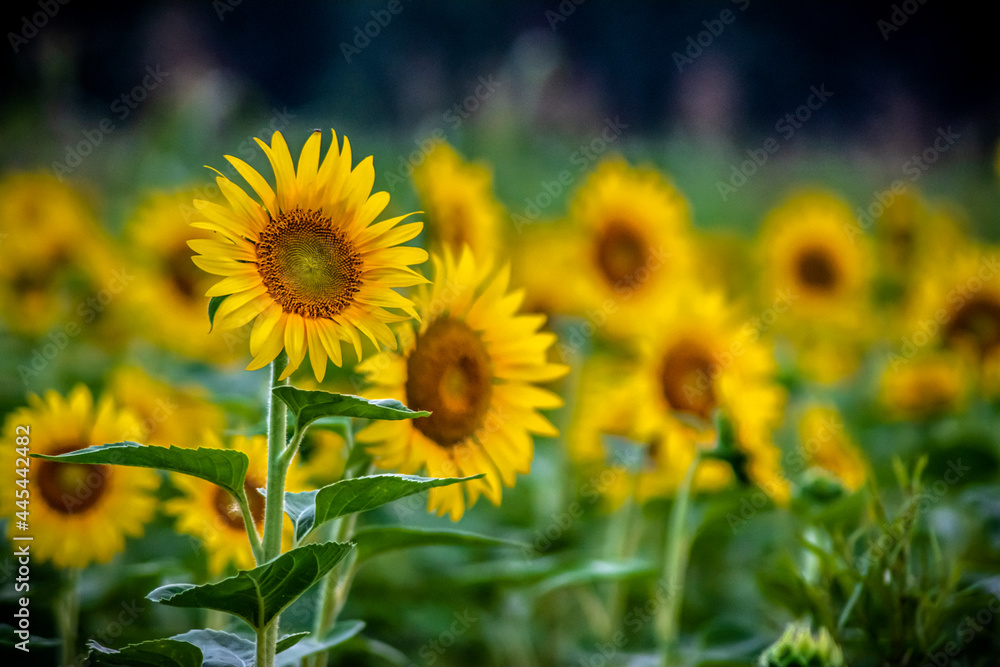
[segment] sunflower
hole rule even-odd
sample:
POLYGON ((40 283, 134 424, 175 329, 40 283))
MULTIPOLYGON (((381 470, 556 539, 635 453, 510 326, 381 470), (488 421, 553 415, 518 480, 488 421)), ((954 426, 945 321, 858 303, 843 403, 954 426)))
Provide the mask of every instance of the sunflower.
POLYGON ((337 432, 314 425, 307 433, 303 445, 303 451, 304 459, 301 466, 310 483, 317 488, 336 482, 342 478, 347 460, 348 452, 346 440, 337 432))
POLYGON ((180 388, 149 376, 144 370, 136 367, 122 367, 115 370, 109 380, 109 390, 119 404, 128 409, 138 418, 138 429, 124 438, 150 445, 188 447, 201 446, 200 438, 204 431, 219 432, 225 427, 225 415, 218 407, 208 401, 202 388, 196 386, 180 388))
POLYGON ((411 474, 423 469, 433 477, 485 474, 484 479, 430 490, 429 508, 456 520, 484 493, 495 505, 500 503, 502 486, 514 486, 516 473, 528 474, 533 456, 532 434, 555 436, 557 430, 536 410, 558 407, 563 403, 558 396, 532 383, 555 380, 569 371, 567 367, 546 362, 546 352, 556 339, 552 333, 538 333, 545 316, 516 314, 524 294, 518 291, 508 293, 509 270, 505 267, 493 274, 488 264, 478 264, 466 246, 458 259, 446 248, 442 257, 434 256, 435 278, 432 289, 423 289, 418 300, 422 324, 416 333, 408 323, 400 328, 401 353, 382 353, 357 367, 372 385, 371 396, 398 398, 412 409, 432 411, 432 416, 413 420, 376 422, 359 432, 358 441, 367 443, 378 467, 411 474))
POLYGON ((0 303, 4 321, 11 330, 34 335, 43 333, 55 323, 89 324, 105 311, 106 302, 100 293, 115 278, 114 271, 122 267, 114 260, 109 241, 97 221, 91 203, 79 192, 48 174, 13 173, 0 180, 0 218, 3 222, 3 232, 0 236, 0 303), (87 302, 99 297, 103 301, 91 308, 87 302))
MULTIPOLYGON (((84 567, 92 563, 104 563, 125 549, 125 537, 142 535, 145 523, 153 517, 157 502, 154 494, 159 485, 160 477, 153 470, 116 466, 75 464, 31 459, 26 488, 30 494, 28 533, 16 529, 15 513, 25 508, 16 506, 14 491, 5 492, 0 500, 0 516, 9 517, 8 536, 32 535, 31 552, 39 561, 51 561, 57 568, 84 567)), ((29 452, 37 454, 56 455, 92 446, 122 441, 125 435, 138 429, 134 416, 116 407, 110 397, 104 397, 95 405, 90 390, 79 384, 65 398, 54 391, 47 392, 43 398, 33 395, 28 396, 29 406, 15 410, 6 419, 4 434, 11 445, 0 448, 0 463, 9 471, 15 471, 15 437, 25 433, 17 427, 29 427, 29 452)))
POLYGON ((970 372, 967 361, 957 354, 947 351, 935 351, 922 354, 904 363, 894 361, 887 364, 881 375, 879 396, 880 402, 894 418, 910 420, 935 416, 952 412, 964 403, 967 397, 970 372))
POLYGON ((189 223, 196 213, 191 205, 193 191, 185 190, 173 193, 153 193, 145 197, 135 212, 126 222, 125 234, 134 262, 134 270, 139 279, 126 294, 134 319, 139 323, 143 336, 157 345, 188 358, 217 362, 237 360, 248 332, 241 340, 237 333, 216 331, 209 335, 205 316, 209 301, 205 295, 215 281, 213 276, 198 269, 191 260, 195 253, 188 244, 193 232, 201 240, 217 239, 217 233, 202 229, 193 231, 189 223), (159 304, 155 309, 148 306, 152 303, 159 304))
MULTIPOLYGON (((672 297, 662 299, 660 309, 646 318, 638 360, 628 373, 619 373, 616 382, 625 393, 625 400, 591 401, 595 415, 587 419, 603 421, 602 432, 624 435, 646 446, 646 466, 635 484, 639 500, 669 495, 676 490, 699 449, 711 449, 717 438, 710 420, 715 410, 721 410, 733 422, 738 450, 745 456, 745 474, 779 502, 787 500, 788 488, 779 466, 780 453, 772 441, 772 433, 780 422, 785 395, 773 380, 775 366, 772 354, 754 329, 743 324, 721 294, 688 282, 674 286, 672 297)), ((718 460, 705 460, 699 467, 694 480, 695 488, 711 491, 729 484, 733 478, 732 467, 718 460)), ((599 397, 602 382, 588 392, 599 397)), ((581 391, 581 405, 587 405, 585 389, 581 391)))
POLYGON ((258 139, 275 172, 276 189, 245 162, 232 156, 226 157, 261 200, 259 204, 221 173, 216 180, 230 207, 196 199, 194 206, 206 219, 192 225, 219 233, 219 239, 188 241, 197 254, 192 261, 205 271, 226 277, 206 292, 208 296, 226 296, 215 314, 215 324, 222 328, 240 327, 254 319, 249 348, 254 357, 247 370, 262 369, 286 349, 289 361, 280 378, 287 378, 303 361, 308 350, 315 378, 323 380, 328 356, 338 367, 342 361, 341 341, 351 341, 360 360, 363 349, 359 331, 373 342, 395 349, 396 340, 386 323, 417 315, 412 303, 391 288, 416 285, 424 279, 407 266, 425 261, 428 253, 417 247, 397 246, 421 233, 422 222, 398 225, 407 215, 372 223, 390 201, 386 192, 371 193, 375 175, 371 156, 351 170, 351 148, 346 136, 341 150, 335 136, 323 162, 319 163, 321 134, 316 130, 305 143, 295 170, 285 139, 276 131, 270 146, 258 139), (385 309, 401 309, 405 316, 385 309))
MULTIPOLYGON (((251 569, 256 565, 241 513, 235 498, 227 491, 216 485, 198 478, 174 473, 170 479, 182 494, 165 502, 165 511, 176 518, 178 531, 197 538, 207 550, 209 570, 213 576, 221 575, 231 563, 238 569, 251 569)), ((267 438, 263 436, 234 436, 228 448, 242 452, 249 457, 249 466, 244 487, 250 510, 259 534, 263 528, 265 498, 257 491, 267 485, 267 438)), ((305 478, 299 465, 294 463, 289 469, 286 480, 286 491, 294 492, 306 490, 305 478)), ((203 446, 216 449, 227 447, 213 434, 207 431, 203 436, 203 446)), ((284 550, 291 546, 291 522, 285 520, 284 550)))
POLYGON ((620 157, 605 159, 575 192, 570 205, 569 220, 580 236, 579 254, 570 265, 571 271, 560 280, 566 290, 573 292, 580 312, 603 311, 614 316, 606 319, 606 332, 612 336, 627 336, 675 281, 687 275, 690 270, 694 249, 690 234, 690 216, 687 201, 661 174, 651 167, 632 167, 620 157))
POLYGON ((497 202, 492 190, 492 173, 486 164, 465 162, 448 143, 439 143, 430 152, 423 163, 413 171, 413 180, 422 206, 426 211, 428 230, 434 243, 442 247, 448 247, 454 252, 460 252, 463 245, 468 245, 476 256, 485 256, 496 248, 500 225, 504 215, 503 207, 497 202))
POLYGON ((845 430, 843 420, 835 408, 821 405, 813 405, 804 411, 798 423, 800 451, 807 465, 817 468, 837 478, 846 490, 855 491, 863 485, 867 475, 867 465, 862 454, 845 430))

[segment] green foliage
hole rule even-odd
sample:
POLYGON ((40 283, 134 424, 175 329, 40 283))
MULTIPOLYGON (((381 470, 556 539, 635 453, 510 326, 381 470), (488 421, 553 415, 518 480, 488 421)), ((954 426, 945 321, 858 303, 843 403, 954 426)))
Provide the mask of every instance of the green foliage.
POLYGON ((510 540, 458 530, 415 528, 400 526, 371 526, 357 530, 354 535, 358 545, 358 562, 363 563, 380 554, 396 550, 424 546, 504 546, 524 549, 526 545, 510 540))
POLYGON ((391 399, 366 399, 356 396, 339 394, 321 391, 307 391, 288 386, 279 386, 272 390, 273 395, 284 403, 296 418, 296 428, 302 430, 315 420, 327 417, 352 417, 379 420, 397 420, 429 416, 429 412, 411 410, 397 400, 391 399))

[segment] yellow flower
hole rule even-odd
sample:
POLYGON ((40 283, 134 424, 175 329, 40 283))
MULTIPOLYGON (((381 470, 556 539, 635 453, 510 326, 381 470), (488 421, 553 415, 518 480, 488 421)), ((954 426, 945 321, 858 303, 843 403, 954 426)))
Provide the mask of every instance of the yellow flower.
POLYGON ((375 172, 370 156, 352 170, 350 142, 345 138, 342 151, 335 136, 324 160, 319 163, 321 132, 315 131, 306 142, 295 169, 285 139, 276 131, 270 146, 258 139, 276 174, 276 189, 245 162, 232 156, 226 157, 261 199, 260 204, 223 175, 216 180, 230 207, 196 199, 195 206, 207 221, 192 226, 217 232, 221 238, 211 240, 197 239, 188 243, 199 254, 192 259, 204 271, 226 277, 207 292, 208 296, 227 296, 215 314, 215 324, 222 328, 240 327, 254 319, 249 348, 254 357, 247 370, 262 369, 286 349, 289 361, 281 376, 285 378, 301 365, 308 350, 315 378, 323 380, 328 356, 338 367, 342 363, 341 341, 351 341, 360 360, 363 351, 359 331, 373 342, 395 349, 396 340, 386 323, 406 319, 406 315, 390 312, 385 308, 399 309, 415 317, 412 303, 391 288, 416 285, 424 280, 407 266, 425 261, 428 253, 417 247, 397 246, 421 233, 422 222, 397 226, 407 215, 372 223, 390 201, 387 192, 371 193, 375 172))
POLYGON ((112 293, 102 296, 101 292, 114 278, 113 271, 121 268, 112 258, 110 245, 89 204, 80 193, 48 174, 13 173, 0 180, 0 218, 3 222, 3 235, 0 239, 0 304, 4 320, 11 330, 29 334, 40 334, 56 323, 89 324, 105 311, 112 293))
POLYGON ((969 371, 965 360, 953 353, 942 351, 919 355, 911 360, 897 359, 887 364, 881 376, 880 401, 888 410, 892 417, 904 419, 917 419, 951 412, 963 403, 967 395, 969 371))
POLYGON ((628 335, 678 279, 687 276, 693 257, 688 204, 678 191, 653 168, 629 166, 621 157, 604 160, 574 194, 570 207, 570 220, 582 238, 578 245, 579 254, 570 265, 571 271, 559 281, 575 295, 580 312, 595 310, 607 314, 605 331, 612 336, 628 335))
POLYGON ((314 425, 307 433, 303 447, 304 460, 301 465, 304 474, 312 485, 318 488, 336 482, 342 478, 348 454, 346 441, 339 433, 314 425))
POLYGON ((862 486, 867 476, 867 465, 863 456, 844 429, 843 421, 836 409, 828 406, 815 405, 808 408, 799 420, 798 427, 801 451, 807 464, 820 469, 836 477, 848 491, 854 491, 862 486))
POLYGON ((566 277, 574 272, 574 263, 579 253, 580 239, 564 224, 548 222, 539 222, 523 226, 511 244, 511 261, 512 281, 526 290, 522 311, 550 315, 573 313, 575 309, 575 298, 567 288, 566 277))
POLYGON ((537 332, 544 322, 544 315, 517 315, 523 294, 508 291, 509 270, 504 268, 494 274, 488 264, 478 264, 467 247, 458 259, 446 248, 443 257, 434 257, 435 277, 432 289, 422 289, 418 301, 423 323, 416 335, 407 323, 400 330, 401 354, 383 353, 357 367, 372 384, 371 396, 397 398, 412 409, 433 411, 433 416, 411 420, 375 422, 358 434, 359 441, 367 443, 378 467, 412 474, 422 470, 433 477, 464 476, 486 473, 485 479, 430 490, 429 507, 456 520, 484 493, 495 505, 500 503, 502 486, 514 486, 516 473, 528 474, 533 456, 532 434, 555 436, 557 431, 537 410, 558 407, 563 403, 558 396, 533 384, 560 378, 569 369, 546 361, 546 352, 556 339, 553 334, 537 332))
POLYGON ((189 447, 205 446, 200 440, 204 431, 219 432, 225 427, 225 415, 218 407, 208 401, 204 391, 198 386, 179 388, 151 377, 142 369, 135 367, 123 367, 116 370, 109 380, 109 390, 121 406, 130 410, 138 418, 138 429, 124 438, 147 445, 189 447))
POLYGON ((413 180, 422 206, 426 212, 429 234, 438 247, 447 247, 457 253, 467 244, 476 256, 482 256, 495 251, 499 231, 504 215, 503 207, 497 202, 492 190, 492 172, 483 163, 467 163, 448 143, 440 143, 427 155, 425 161, 413 172, 413 180))
MULTIPOLYGON (((166 502, 165 507, 167 513, 177 518, 177 530, 200 539, 207 552, 209 569, 213 577, 221 574, 232 564, 238 569, 253 569, 255 563, 239 506, 232 494, 218 486, 202 479, 176 473, 171 475, 172 482, 183 494, 166 502)), ((259 534, 262 533, 265 501, 258 489, 267 486, 267 438, 263 436, 234 436, 228 447, 248 455, 249 467, 244 485, 250 511, 259 534)), ((286 491, 297 492, 306 489, 305 480, 299 465, 293 461, 286 478, 286 491)), ((203 437, 205 447, 220 449, 226 447, 213 433, 206 433, 203 437)), ((286 518, 284 523, 283 550, 291 546, 291 522, 286 518)))
POLYGON ((108 396, 95 405, 90 390, 79 384, 65 398, 52 390, 43 397, 28 396, 29 407, 20 408, 8 415, 4 429, 6 445, 0 449, 0 463, 11 477, 0 500, 0 516, 9 518, 8 536, 31 535, 31 553, 40 562, 51 561, 56 567, 84 567, 92 563, 106 563, 125 548, 125 536, 139 537, 156 510, 155 490, 159 487, 159 476, 152 470, 119 466, 74 464, 30 459, 28 483, 15 485, 15 437, 25 434, 18 426, 28 427, 29 453, 53 455, 124 440, 124 436, 138 428, 133 416, 117 408, 108 396), (19 530, 14 519, 16 512, 28 510, 27 531, 19 530), (15 489, 28 491, 26 506, 15 506, 15 489))

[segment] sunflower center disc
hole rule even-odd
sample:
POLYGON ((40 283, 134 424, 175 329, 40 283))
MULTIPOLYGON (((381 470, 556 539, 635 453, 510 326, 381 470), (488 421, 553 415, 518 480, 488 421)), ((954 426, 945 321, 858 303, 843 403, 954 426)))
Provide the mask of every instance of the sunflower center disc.
POLYGON ((596 249, 596 262, 609 284, 616 285, 623 281, 631 282, 639 269, 645 265, 647 257, 647 251, 644 239, 628 226, 620 223, 612 223, 606 227, 597 240, 596 249))
POLYGON ((329 318, 340 313, 350 305, 354 296, 360 290, 362 258, 343 232, 334 228, 331 219, 315 211, 307 211, 297 208, 272 219, 256 244, 257 264, 263 283, 274 300, 281 305, 284 311, 315 318, 329 318))
MULTIPOLYGON (((231 493, 220 487, 216 487, 214 499, 216 511, 227 525, 237 530, 244 530, 244 524, 238 501, 231 493)), ((257 487, 262 485, 257 484, 248 477, 244 483, 244 490, 255 525, 259 525, 263 521, 264 515, 264 497, 257 491, 257 487)))
MULTIPOLYGON (((47 505, 56 512, 66 515, 82 514, 96 504, 106 491, 107 478, 111 473, 110 467, 105 465, 96 465, 65 463, 44 460, 38 462, 37 482, 40 494, 47 505)), ((75 446, 55 452, 59 454, 77 449, 75 446)))
POLYGON ((818 291, 831 292, 837 287, 838 275, 837 267, 827 253, 819 249, 808 249, 799 256, 797 268, 802 283, 818 291))
POLYGON ((945 330, 945 336, 950 342, 965 341, 974 344, 979 354, 985 355, 1000 346, 1000 303, 993 299, 979 295, 973 297, 959 308, 945 330))
POLYGON ((682 341, 665 354, 662 362, 660 378, 664 397, 674 410, 687 412, 706 420, 710 419, 712 411, 716 406, 716 398, 713 386, 713 360, 708 351, 698 343, 691 341, 682 341))
POLYGON ((417 339, 415 346, 407 361, 407 380, 406 384, 407 404, 411 409, 432 411, 432 416, 413 420, 414 426, 429 438, 441 446, 450 447, 470 436, 481 426, 488 411, 492 394, 492 375, 489 358, 480 337, 463 322, 450 319, 439 319, 431 324, 417 339))

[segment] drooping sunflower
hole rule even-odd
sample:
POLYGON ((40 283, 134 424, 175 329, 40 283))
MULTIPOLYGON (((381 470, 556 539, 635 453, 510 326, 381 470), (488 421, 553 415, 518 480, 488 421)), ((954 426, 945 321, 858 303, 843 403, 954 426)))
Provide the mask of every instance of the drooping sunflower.
MULTIPOLYGON (((74 464, 31 458, 26 487, 29 492, 28 533, 17 529, 16 513, 25 509, 15 505, 14 483, 5 484, 6 491, 0 499, 0 515, 9 519, 8 536, 32 535, 31 552, 39 562, 51 561, 56 567, 84 567, 92 563, 106 563, 125 548, 125 538, 139 536, 155 512, 157 501, 154 494, 159 485, 160 477, 152 470, 119 466, 74 464)), ((29 453, 56 455, 92 446, 122 441, 125 435, 138 429, 134 416, 116 407, 110 397, 103 397, 95 406, 92 394, 84 385, 78 385, 65 398, 52 390, 43 397, 28 395, 29 406, 15 410, 6 419, 4 433, 9 446, 0 448, 0 462, 13 478, 15 467, 15 437, 25 433, 16 430, 19 425, 29 427, 29 453)))
POLYGON ((360 360, 362 353, 361 332, 375 344, 395 349, 396 341, 387 324, 416 315, 412 302, 392 289, 421 283, 424 279, 408 266, 426 261, 427 253, 419 248, 398 245, 420 234, 422 222, 399 225, 406 215, 373 223, 389 202, 388 192, 371 193, 375 175, 371 156, 352 169, 351 145, 345 136, 342 150, 334 133, 331 146, 320 164, 321 133, 317 130, 307 139, 295 168, 282 133, 274 133, 271 145, 257 139, 273 167, 277 184, 274 190, 260 174, 239 158, 225 157, 259 197, 260 204, 221 173, 216 180, 230 207, 196 199, 194 205, 206 219, 192 225, 219 233, 219 239, 195 239, 188 243, 199 254, 192 259, 204 271, 226 277, 207 292, 208 296, 227 296, 215 313, 215 325, 224 328, 238 327, 254 320, 249 346, 254 358, 247 370, 263 368, 286 349, 289 361, 281 376, 285 378, 300 366, 308 350, 314 375, 322 381, 328 356, 338 366, 342 361, 341 341, 351 341, 360 360))
POLYGON ((467 244, 476 256, 483 256, 495 250, 504 213, 492 190, 492 172, 485 164, 465 161, 448 143, 438 143, 427 155, 423 163, 413 170, 413 180, 422 206, 426 212, 429 233, 433 243, 442 247, 446 246, 457 253, 467 244))
MULTIPOLYGON (((250 569, 256 566, 239 506, 232 494, 218 486, 202 479, 174 473, 170 478, 182 495, 167 501, 164 507, 167 513, 176 517, 178 531, 196 538, 201 542, 207 553, 209 570, 214 577, 223 573, 231 564, 238 569, 250 569)), ((262 533, 265 501, 258 489, 266 487, 267 477, 267 438, 263 436, 234 436, 227 447, 245 453, 250 460, 244 487, 250 510, 259 534, 262 533)), ((297 460, 289 468, 286 480, 286 491, 296 492, 306 489, 305 479, 297 460)), ((206 432, 203 436, 203 446, 211 448, 227 448, 216 435, 206 432)), ((289 548, 291 541, 291 522, 285 520, 284 548, 289 548)))
POLYGON ((560 407, 561 398, 533 383, 555 380, 568 372, 567 367, 547 362, 546 351, 555 341, 554 334, 539 332, 545 316, 516 314, 524 295, 520 291, 508 292, 509 269, 492 272, 489 264, 479 264, 467 246, 457 258, 448 250, 433 259, 435 275, 432 289, 424 288, 417 299, 422 321, 416 333, 407 322, 400 327, 400 354, 384 352, 357 367, 372 385, 371 396, 397 398, 412 409, 432 411, 432 416, 412 420, 375 422, 358 434, 358 440, 367 444, 378 467, 412 474, 422 470, 434 477, 463 476, 485 473, 484 479, 430 490, 429 508, 456 520, 483 495, 499 505, 503 486, 513 487, 517 473, 528 474, 533 456, 532 434, 554 436, 557 430, 537 410, 560 407))
POLYGON ((849 491, 855 491, 863 485, 868 475, 866 461, 860 450, 845 430, 843 419, 834 407, 823 405, 811 405, 804 411, 798 422, 799 440, 799 448, 806 464, 833 476, 849 491))
POLYGON ((598 310, 614 311, 615 316, 607 319, 605 331, 613 337, 631 335, 636 322, 657 305, 658 301, 673 283, 689 274, 694 251, 690 233, 689 206, 679 191, 652 167, 631 167, 621 156, 603 160, 574 193, 570 206, 569 221, 582 238, 579 246, 580 254, 571 265, 572 271, 561 280, 576 296, 579 312, 598 310))
POLYGON ((81 192, 47 174, 13 173, 0 180, 0 220, 4 221, 0 239, 0 316, 10 330, 33 335, 42 334, 55 323, 89 325, 109 309, 109 303, 117 292, 101 294, 113 280, 115 270, 122 268, 115 258, 105 232, 97 221, 93 206, 81 192))
POLYGON ((210 335, 205 335, 209 328, 205 316, 209 300, 205 293, 214 285, 215 277, 199 269, 192 261, 195 253, 188 244, 193 235, 202 240, 218 238, 218 233, 203 229, 193 230, 189 223, 199 215, 192 206, 193 190, 173 193, 154 193, 147 196, 126 222, 124 233, 133 259, 133 270, 139 279, 124 294, 143 337, 160 346, 185 357, 216 362, 233 361, 239 357, 249 333, 241 340, 232 332, 213 331, 210 335))
POLYGON ((189 447, 203 446, 200 440, 204 431, 219 432, 225 427, 225 416, 222 410, 209 401, 202 387, 177 387, 151 376, 139 367, 120 367, 114 371, 109 380, 108 389, 120 405, 128 409, 137 419, 138 430, 126 435, 125 439, 139 442, 147 445, 189 447))

